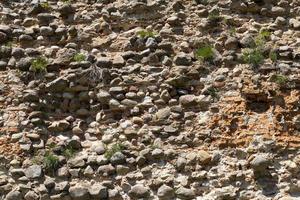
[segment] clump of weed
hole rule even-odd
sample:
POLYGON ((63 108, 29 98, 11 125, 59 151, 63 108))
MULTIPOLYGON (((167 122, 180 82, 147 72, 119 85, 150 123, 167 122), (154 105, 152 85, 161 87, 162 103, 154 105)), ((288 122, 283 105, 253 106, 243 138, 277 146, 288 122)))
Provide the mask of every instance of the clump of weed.
POLYGON ((219 97, 218 91, 219 92, 217 88, 213 87, 211 87, 207 89, 207 93, 214 99, 218 99, 219 97))
POLYGON ((288 77, 285 76, 280 74, 274 74, 276 75, 272 75, 270 78, 270 81, 274 82, 279 85, 281 86, 286 85, 289 80, 288 77))
MULTIPOLYGON (((251 65, 256 67, 263 63, 266 58, 267 58, 264 54, 264 47, 266 43, 266 41, 270 38, 271 34, 271 32, 267 30, 261 30, 257 36, 254 39, 255 42, 253 47, 245 49, 244 48, 243 55, 243 59, 246 63, 251 64, 251 65)), ((278 61, 277 60, 277 55, 275 51, 273 50, 272 49, 269 53, 269 58, 274 62, 278 61)))
POLYGON ((61 2, 69 4, 73 1, 71 0, 61 0, 61 2))
POLYGON ((42 57, 39 57, 35 59, 31 62, 31 66, 30 68, 33 72, 38 73, 47 72, 47 68, 48 62, 46 58, 42 57))
POLYGON ((200 60, 210 62, 213 60, 214 56, 214 50, 212 46, 210 45, 206 45, 202 47, 198 49, 197 49, 195 53, 197 59, 198 58, 200 60))
POLYGON ((73 58, 72 60, 76 62, 81 62, 86 60, 86 56, 84 54, 80 53, 76 53, 73 58))
POLYGON ((48 172, 54 174, 54 172, 58 169, 59 165, 59 157, 54 154, 53 150, 56 146, 56 144, 54 143, 52 143, 47 146, 47 149, 44 154, 42 153, 39 154, 33 157, 32 162, 35 164, 42 165, 46 172, 48 172))
POLYGON ((120 143, 115 143, 117 144, 113 144, 109 149, 107 149, 104 155, 107 159, 109 159, 117 152, 121 152, 124 148, 124 146, 120 143))
POLYGON ((44 2, 40 3, 40 6, 46 10, 49 10, 51 8, 49 3, 47 2, 44 2))
POLYGON ((13 42, 11 41, 7 41, 4 45, 4 46, 12 48, 10 47, 13 47, 13 42))
POLYGON ((248 63, 254 65, 252 66, 257 66, 263 63, 264 59, 264 56, 262 50, 258 48, 253 48, 255 49, 248 49, 244 50, 243 55, 243 60, 248 63))
POLYGON ((223 18, 220 13, 220 10, 218 9, 213 9, 213 10, 209 12, 208 17, 209 22, 213 23, 217 23, 222 21, 223 19, 223 18))
POLYGON ((269 40, 271 35, 271 32, 268 30, 263 29, 265 30, 261 30, 258 37, 260 37, 264 39, 265 40, 269 40))
POLYGON ((235 37, 236 35, 236 28, 235 27, 231 27, 229 30, 229 34, 231 37, 235 37))
POLYGON ((62 154, 68 159, 72 158, 76 154, 76 150, 70 146, 67 146, 64 150, 62 154))
POLYGON ((269 57, 274 64, 277 60, 278 58, 277 52, 276 52, 272 50, 271 52, 270 50, 269 57))
POLYGON ((43 161, 43 165, 46 171, 48 171, 54 173, 57 168, 58 170, 59 164, 59 159, 53 152, 49 151, 48 150, 45 154, 43 161))
POLYGON ((141 30, 137 32, 137 35, 142 38, 147 38, 151 37, 154 38, 156 34, 155 32, 146 30, 141 30))

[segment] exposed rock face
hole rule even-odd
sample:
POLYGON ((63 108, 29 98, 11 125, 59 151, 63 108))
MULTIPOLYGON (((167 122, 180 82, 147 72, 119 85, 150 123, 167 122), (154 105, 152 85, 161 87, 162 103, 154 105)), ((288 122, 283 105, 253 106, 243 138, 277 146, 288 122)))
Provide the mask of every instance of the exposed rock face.
POLYGON ((158 199, 162 200, 179 199, 227 200, 236 199, 247 200, 251 199, 278 200, 298 198, 300 189, 299 173, 300 159, 299 153, 300 141, 300 83, 299 79, 300 59, 300 0, 88 0, 1 0, 0 5, 0 200, 67 200, 110 199, 115 200, 158 199))

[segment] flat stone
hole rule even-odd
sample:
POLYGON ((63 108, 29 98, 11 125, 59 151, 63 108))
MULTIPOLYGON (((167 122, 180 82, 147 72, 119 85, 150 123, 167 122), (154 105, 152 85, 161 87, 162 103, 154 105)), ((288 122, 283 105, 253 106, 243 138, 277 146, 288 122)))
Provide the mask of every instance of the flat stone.
POLYGON ((40 178, 42 175, 42 167, 39 165, 33 165, 31 166, 26 169, 25 170, 24 172, 26 177, 30 179, 40 178))
POLYGON ((175 194, 174 189, 164 184, 161 186, 160 186, 157 192, 157 197, 158 195, 159 199, 164 200, 171 199, 175 197, 175 194))
POLYGON ((141 184, 137 184, 133 186, 129 192, 129 194, 131 197, 132 198, 145 198, 149 197, 150 193, 150 192, 149 188, 148 188, 141 184))
POLYGON ((69 188, 69 193, 72 199, 75 200, 86 200, 90 198, 89 195, 88 189, 82 186, 78 185, 77 186, 73 186, 69 188))
POLYGON ((194 199, 196 195, 195 196, 195 192, 191 189, 186 188, 182 187, 180 187, 180 188, 176 190, 176 196, 181 199, 187 200, 191 200, 194 199))

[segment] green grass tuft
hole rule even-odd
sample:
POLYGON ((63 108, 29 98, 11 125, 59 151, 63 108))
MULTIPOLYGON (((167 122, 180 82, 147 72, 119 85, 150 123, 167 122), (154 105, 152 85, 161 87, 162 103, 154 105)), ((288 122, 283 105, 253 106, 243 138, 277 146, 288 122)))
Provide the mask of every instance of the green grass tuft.
POLYGON ((216 9, 212 11, 208 14, 208 19, 211 23, 212 22, 216 23, 222 21, 224 19, 221 15, 219 10, 217 9, 216 9))
POLYGON ((70 4, 72 1, 73 0, 59 0, 62 1, 64 3, 70 4))
POLYGON ((147 38, 151 37, 154 38, 156 34, 155 32, 145 30, 141 30, 137 32, 137 35, 141 37, 142 38, 147 38))
POLYGON ((218 99, 219 97, 218 91, 219 93, 218 89, 214 88, 215 87, 210 87, 210 89, 209 87, 207 91, 210 96, 214 99, 218 99))
POLYGON ((259 37, 264 38, 262 39, 268 40, 270 38, 271 34, 271 32, 267 30, 261 30, 259 34, 259 37))
POLYGON ((43 164, 45 169, 50 171, 54 171, 58 168, 59 164, 59 158, 51 152, 46 152, 45 156, 43 160, 43 164))
POLYGON ((76 150, 73 148, 69 146, 68 146, 64 149, 63 154, 67 159, 73 158, 76 153, 76 150))
POLYGON ((104 155, 107 159, 109 159, 117 152, 121 152, 124 148, 125 147, 121 144, 119 143, 115 143, 117 144, 113 144, 109 149, 107 149, 104 155))
POLYGON ((86 56, 84 54, 78 53, 74 55, 73 60, 73 61, 77 62, 81 62, 86 60, 86 56))
POLYGON ((273 82, 274 82, 281 86, 284 85, 286 85, 289 80, 288 77, 284 76, 285 75, 276 74, 272 76, 271 76, 270 80, 273 82))
POLYGON ((40 72, 45 72, 47 71, 47 67, 48 63, 47 59, 43 57, 39 57, 35 59, 34 59, 31 64, 31 69, 32 71, 38 73, 38 72, 42 73, 40 72))
POLYGON ((274 64, 277 60, 278 58, 278 57, 277 53, 274 51, 270 51, 269 56, 269 57, 274 64))
POLYGON ((196 54, 196 58, 197 58, 203 61, 209 61, 209 62, 213 60, 214 56, 214 51, 213 47, 209 46, 211 45, 207 45, 198 49, 197 50, 195 54, 196 54))
POLYGON ((264 59, 263 53, 262 52, 259 48, 255 48, 253 49, 248 49, 244 50, 243 55, 243 59, 245 62, 254 66, 257 66, 263 63, 264 59))
POLYGON ((51 8, 49 3, 47 2, 44 2, 40 3, 40 6, 46 10, 49 10, 51 8))

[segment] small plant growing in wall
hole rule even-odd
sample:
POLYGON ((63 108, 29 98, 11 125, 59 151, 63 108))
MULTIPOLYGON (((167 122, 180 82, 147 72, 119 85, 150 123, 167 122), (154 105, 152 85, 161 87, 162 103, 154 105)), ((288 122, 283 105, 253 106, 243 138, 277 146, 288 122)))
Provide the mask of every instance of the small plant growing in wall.
POLYGON ((256 67, 263 63, 264 59, 263 53, 260 48, 255 48, 253 49, 245 49, 243 52, 243 60, 247 63, 252 65, 256 67))
MULTIPOLYGON (((255 67, 256 67, 263 63, 264 61, 267 57, 268 56, 264 55, 264 47, 266 43, 266 41, 270 39, 271 34, 272 33, 267 30, 261 30, 257 36, 254 39, 255 42, 253 47, 249 48, 243 50, 243 59, 246 63, 250 64, 255 67)), ((269 58, 273 61, 271 62, 276 62, 277 60, 277 53, 273 50, 272 49, 269 53, 269 58)))
POLYGON ((76 62, 81 62, 86 60, 86 56, 84 54, 80 53, 76 53, 73 58, 72 60, 76 62))
POLYGON ((198 48, 195 53, 196 58, 202 61, 208 62, 212 62, 214 57, 214 50, 212 46, 210 45, 205 45, 205 46, 198 48))
POLYGON ((224 18, 221 16, 220 11, 219 9, 215 9, 211 11, 210 11, 208 15, 208 21, 213 24, 216 24, 222 21, 224 18))
POLYGON ((51 8, 49 3, 47 2, 43 2, 41 3, 40 4, 40 5, 43 9, 48 10, 52 9, 51 8))
POLYGON ((274 64, 277 60, 278 58, 277 52, 276 52, 273 50, 271 50, 269 54, 269 57, 274 64))
POLYGON ((275 82, 277 84, 281 86, 283 86, 287 84, 289 80, 288 77, 285 76, 280 74, 275 74, 271 76, 270 79, 271 82, 275 82))
POLYGON ((219 93, 218 89, 215 88, 215 87, 211 87, 207 89, 207 93, 214 99, 218 99, 219 97, 218 91, 219 93))
POLYGON ((232 37, 236 37, 236 28, 234 27, 230 27, 229 30, 229 35, 232 37))
POLYGON ((68 159, 72 158, 76 154, 76 150, 70 146, 66 146, 66 147, 63 152, 62 154, 68 159))
POLYGON ((32 160, 33 163, 40 165, 42 165, 45 170, 45 172, 51 173, 53 175, 58 168, 60 163, 59 162, 59 157, 54 154, 53 149, 54 149, 56 145, 53 143, 49 145, 48 144, 47 149, 44 153, 45 154, 39 154, 35 156, 32 160))
POLYGON ((47 68, 48 62, 46 58, 44 57, 39 57, 35 59, 31 62, 31 66, 30 68, 33 72, 38 73, 42 73, 47 72, 47 68))
POLYGON ((117 152, 121 152, 124 148, 124 147, 121 143, 117 143, 115 144, 114 144, 109 148, 106 150, 105 154, 104 154, 107 159, 109 159, 117 152))
POLYGON ((137 32, 137 35, 142 38, 147 38, 152 37, 153 39, 156 35, 156 33, 152 31, 145 30, 141 30, 137 32))
POLYGON ((54 173, 56 169, 57 170, 59 166, 59 158, 51 151, 47 151, 44 157, 43 161, 43 165, 46 171, 54 173))
POLYGON ((64 3, 69 4, 73 1, 71 0, 59 0, 64 3))

